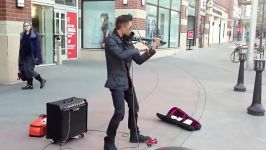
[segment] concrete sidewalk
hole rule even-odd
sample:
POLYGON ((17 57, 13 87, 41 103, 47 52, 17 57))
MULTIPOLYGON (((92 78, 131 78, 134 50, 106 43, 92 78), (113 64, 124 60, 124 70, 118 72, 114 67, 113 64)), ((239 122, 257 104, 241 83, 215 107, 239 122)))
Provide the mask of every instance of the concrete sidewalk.
MULTIPOLYGON (((266 143, 265 117, 257 117, 251 116, 246 113, 246 109, 251 103, 255 73, 251 71, 245 71, 245 81, 248 92, 242 93, 237 93, 232 90, 237 80, 238 64, 231 63, 229 57, 232 50, 233 44, 223 44, 204 49, 197 49, 180 53, 176 55, 161 58, 153 59, 140 66, 134 64, 132 72, 139 103, 140 104, 139 125, 142 133, 158 138, 159 143, 149 148, 144 144, 137 145, 129 143, 128 131, 127 126, 127 115, 120 125, 116 140, 116 144, 119 150, 134 147, 139 150, 151 149, 155 149, 163 147, 185 147, 197 150, 263 150, 266 143), (198 131, 190 132, 173 125, 167 124, 159 120, 156 116, 157 111, 165 115, 172 106, 176 106, 181 108, 186 112, 201 122, 203 128, 198 131)), ((109 121, 113 112, 112 100, 109 90, 103 87, 106 77, 105 63, 104 58, 89 60, 85 57, 81 60, 65 62, 62 66, 37 67, 37 69, 47 80, 47 86, 40 91, 38 82, 34 81, 34 89, 29 91, 24 91, 20 90, 24 83, 9 85, 0 85, 0 141, 1 149, 6 150, 56 150, 60 149, 60 145, 52 145, 45 137, 41 138, 37 138, 29 137, 27 130, 30 122, 36 118, 36 115, 46 113, 46 103, 74 96, 86 98, 88 102, 88 131, 84 138, 71 141, 62 146, 63 149, 82 150, 103 150, 103 139, 109 121)), ((266 82, 263 80, 263 93, 265 93, 265 88, 266 82)), ((262 99, 263 105, 266 99, 262 99)))

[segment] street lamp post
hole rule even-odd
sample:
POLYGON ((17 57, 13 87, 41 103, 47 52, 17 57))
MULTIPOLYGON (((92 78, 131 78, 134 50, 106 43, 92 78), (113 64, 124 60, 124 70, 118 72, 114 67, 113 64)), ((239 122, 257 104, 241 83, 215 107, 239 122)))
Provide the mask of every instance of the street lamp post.
POLYGON ((250 22, 250 28, 249 41, 248 48, 247 61, 246 68, 251 70, 252 67, 254 63, 253 60, 254 50, 255 34, 256 30, 257 14, 258 0, 254 0, 250 2, 252 3, 251 16, 252 16, 250 22))
POLYGON ((263 4, 262 8, 263 6, 262 12, 262 16, 261 29, 260 42, 260 46, 262 46, 263 33, 264 29, 263 31, 264 17, 264 11, 265 3, 263 0, 263 4))

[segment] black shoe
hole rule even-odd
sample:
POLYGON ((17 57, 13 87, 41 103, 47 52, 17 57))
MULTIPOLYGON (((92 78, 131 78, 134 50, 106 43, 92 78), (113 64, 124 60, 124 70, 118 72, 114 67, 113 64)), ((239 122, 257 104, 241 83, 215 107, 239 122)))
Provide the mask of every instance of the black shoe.
POLYGON ((116 145, 115 147, 114 137, 110 137, 106 136, 105 138, 104 136, 104 150, 117 150, 116 145))
POLYGON ((141 134, 137 133, 131 133, 130 136, 130 142, 133 143, 143 143, 150 139, 152 137, 148 136, 145 136, 141 134))
POLYGON ((25 85, 27 86, 20 88, 23 90, 33 89, 33 85, 25 85))
POLYGON ((46 82, 46 80, 45 79, 41 79, 43 80, 39 83, 41 84, 40 87, 41 89, 45 86, 46 82))
POLYGON ((34 78, 40 82, 40 87, 41 89, 45 86, 46 80, 41 77, 39 73, 38 75, 34 78))

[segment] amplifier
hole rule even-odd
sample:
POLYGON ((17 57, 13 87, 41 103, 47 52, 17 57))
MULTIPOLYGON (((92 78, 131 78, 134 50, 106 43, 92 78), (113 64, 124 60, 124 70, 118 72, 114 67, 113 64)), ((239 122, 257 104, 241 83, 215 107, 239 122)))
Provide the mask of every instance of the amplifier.
POLYGON ((49 103, 46 104, 47 112, 47 129, 46 138, 48 139, 52 139, 54 144, 55 143, 63 143, 67 141, 68 139, 78 135, 80 135, 86 132, 87 132, 87 104, 88 106, 86 99, 85 99, 73 97, 49 103))

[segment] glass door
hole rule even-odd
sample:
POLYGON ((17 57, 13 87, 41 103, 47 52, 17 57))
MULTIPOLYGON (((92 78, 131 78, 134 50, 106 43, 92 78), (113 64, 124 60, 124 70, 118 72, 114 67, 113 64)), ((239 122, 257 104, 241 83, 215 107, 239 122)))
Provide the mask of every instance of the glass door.
POLYGON ((35 31, 39 32, 40 36, 42 53, 43 64, 49 64, 53 63, 53 7, 37 5, 33 4, 32 6, 32 10, 31 14, 32 18, 32 23, 35 30, 35 31))
POLYGON ((56 49, 57 45, 56 47, 57 40, 56 42, 56 37, 59 36, 61 37, 61 56, 62 60, 66 60, 67 58, 66 40, 66 12, 63 10, 55 10, 54 15, 54 40, 55 40, 54 44, 55 44, 54 46, 55 50, 54 48, 55 55, 54 60, 56 61, 57 56, 56 49))

